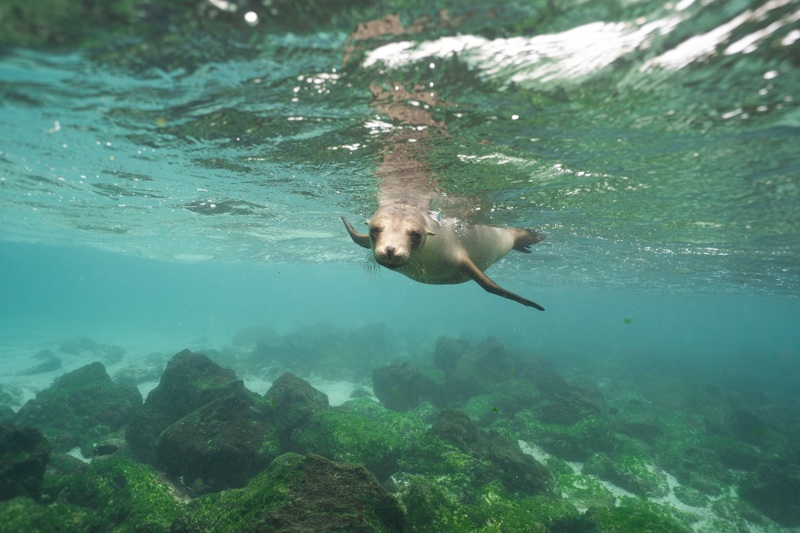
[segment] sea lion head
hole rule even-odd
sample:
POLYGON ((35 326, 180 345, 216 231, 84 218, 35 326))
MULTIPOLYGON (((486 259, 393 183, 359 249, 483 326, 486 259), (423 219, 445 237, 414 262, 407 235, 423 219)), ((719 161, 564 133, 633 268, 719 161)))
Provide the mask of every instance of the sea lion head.
POLYGON ((368 234, 358 234, 346 220, 344 222, 353 241, 362 246, 371 248, 376 262, 381 265, 391 269, 397 269, 411 261, 416 251, 425 245, 427 237, 435 234, 433 230, 436 223, 423 211, 405 204, 394 204, 380 207, 368 222, 369 228, 368 234))
POLYGON ((392 270, 401 267, 411 260, 416 250, 423 246, 428 236, 434 234, 431 227, 432 220, 422 211, 407 205, 392 205, 379 208, 368 222, 370 240, 376 262, 392 270))

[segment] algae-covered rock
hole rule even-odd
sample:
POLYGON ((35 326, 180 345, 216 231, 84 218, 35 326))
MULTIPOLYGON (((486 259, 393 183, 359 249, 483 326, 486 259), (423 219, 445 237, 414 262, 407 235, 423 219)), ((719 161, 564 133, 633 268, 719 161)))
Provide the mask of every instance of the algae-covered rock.
POLYGON ((164 369, 164 364, 160 353, 154 352, 142 360, 133 363, 123 368, 116 372, 113 378, 117 383, 126 383, 132 385, 137 385, 149 381, 155 381, 159 379, 164 369))
POLYGON ((196 492, 201 492, 242 486, 253 476, 267 466, 278 453, 277 444, 277 433, 271 423, 269 413, 264 413, 251 398, 230 395, 213 401, 183 417, 163 431, 159 437, 156 453, 156 464, 176 479, 180 478, 196 492))
POLYGON ((571 425, 553 424, 543 424, 529 412, 521 411, 514 418, 511 424, 513 430, 524 440, 535 443, 549 453, 568 461, 585 461, 593 454, 597 452, 612 453, 618 446, 618 437, 607 421, 599 415, 590 415, 571 425))
POLYGON ((600 530, 595 529, 593 522, 582 515, 566 500, 547 495, 520 497, 506 491, 497 483, 491 483, 479 488, 471 498, 458 500, 440 486, 437 480, 422 476, 413 476, 402 492, 401 497, 406 509, 408 533, 491 532, 501 531, 534 533, 565 532, 593 533, 600 530))
POLYGON ((672 515, 670 509, 650 502, 644 499, 622 498, 618 506, 613 506, 589 509, 585 515, 595 523, 599 531, 606 532, 689 533, 693 530, 690 527, 672 515))
POLYGON ((125 353, 125 349, 115 345, 104 344, 98 343, 88 338, 84 338, 76 342, 65 342, 60 345, 60 352, 85 358, 94 358, 102 360, 107 364, 114 364, 122 360, 125 353))
POLYGON ((423 374, 416 368, 406 363, 396 363, 373 370, 373 389, 376 396, 387 408, 398 411, 407 411, 415 408, 425 401, 436 403, 441 393, 441 386, 423 374))
POLYGON ((324 410, 329 407, 327 395, 315 389, 305 381, 291 373, 285 373, 276 380, 264 396, 264 400, 271 409, 273 414, 273 419, 278 431, 280 441, 284 447, 290 448, 290 437, 292 432, 300 427, 316 413, 324 410))
POLYGON ((66 452, 79 445, 85 456, 90 455, 95 442, 120 429, 128 422, 142 403, 141 394, 135 386, 113 383, 101 362, 95 362, 63 375, 55 381, 51 387, 42 391, 19 410, 15 423, 36 427, 41 430, 55 450, 66 452))
POLYGON ((7 408, 11 408, 11 406, 20 405, 22 402, 24 396, 22 390, 18 387, 0 384, 0 407, 7 408))
POLYGON ((647 462, 646 458, 632 453, 618 453, 612 456, 602 453, 596 453, 583 465, 583 473, 595 475, 637 495, 654 498, 662 497, 668 494, 669 490, 665 475, 657 470, 647 462))
POLYGON ((590 415, 600 413, 602 399, 597 391, 578 386, 566 386, 548 395, 547 400, 536 408, 537 418, 544 423, 553 424, 571 425, 590 415))
POLYGON ((500 392, 495 392, 474 397, 467 401, 463 408, 465 412, 469 415, 471 419, 481 426, 487 426, 501 418, 511 418, 520 408, 520 404, 518 400, 511 395, 500 392))
POLYGON ((532 457, 523 453, 516 444, 510 442, 496 432, 485 433, 476 427, 465 413, 454 410, 445 410, 440 413, 432 430, 434 434, 454 444, 463 452, 480 458, 489 463, 485 472, 486 479, 499 479, 510 490, 533 494, 549 491, 552 487, 552 477, 549 471, 532 457))
POLYGON ((22 496, 0 503, 0 533, 40 532, 55 533, 71 533, 79 531, 89 533, 100 533, 108 530, 104 527, 100 518, 93 512, 87 509, 63 503, 56 505, 43 505, 27 497, 22 496))
POLYGON ((363 466, 334 462, 313 454, 306 456, 290 453, 276 458, 266 470, 251 480, 245 488, 229 490, 201 497, 190 502, 186 511, 172 525, 172 533, 204 532, 225 533, 255 531, 296 532, 303 531, 326 532, 341 531, 400 532, 404 530, 405 515, 399 504, 363 466))
POLYGON ((707 506, 709 502, 709 499, 699 491, 691 487, 679 485, 674 488, 674 495, 679 501, 689 506, 703 508, 707 506))
POLYGON ((42 489, 42 502, 47 504, 58 502, 75 502, 76 495, 82 495, 86 493, 85 476, 90 464, 66 453, 51 453, 42 489))
POLYGON ((710 449, 689 444, 664 450, 660 458, 660 464, 683 484, 692 487, 709 496, 718 496, 722 494, 722 488, 731 484, 734 479, 733 474, 721 462, 718 455, 710 449))
POLYGON ((36 500, 40 499, 45 471, 49 460, 50 446, 42 434, 34 428, 5 425, 0 425, 0 501, 7 500, 20 496, 25 496, 36 500))
POLYGON ((305 453, 315 453, 337 461, 362 464, 380 480, 384 480, 396 470, 398 456, 405 447, 405 442, 396 432, 371 418, 360 414, 337 409, 320 412, 310 419, 307 425, 295 435, 297 449, 305 453))
POLYGON ((169 362, 158 385, 149 395, 143 406, 132 418, 126 432, 126 439, 136 453, 148 462, 154 461, 159 435, 168 427, 193 411, 213 401, 230 396, 241 398, 257 398, 254 394, 248 391, 232 371, 222 368, 204 355, 185 350, 175 355, 169 362))
POLYGON ((575 506, 585 509, 596 507, 615 506, 615 496, 604 483, 595 477, 576 472, 569 464, 555 457, 550 457, 544 462, 553 475, 555 484, 555 493, 560 494, 575 506))
POLYGON ((171 523, 182 512, 183 506, 175 489, 163 479, 162 475, 149 466, 134 461, 122 455, 115 455, 92 463, 85 476, 85 488, 83 493, 71 495, 68 501, 94 510, 104 523, 106 532, 112 530, 118 533, 140 531, 158 532, 168 531, 171 523))
POLYGON ((775 521, 787 527, 800 527, 800 470, 800 462, 793 462, 783 457, 779 459, 766 460, 760 463, 756 471, 745 479, 739 491, 741 497, 775 521))

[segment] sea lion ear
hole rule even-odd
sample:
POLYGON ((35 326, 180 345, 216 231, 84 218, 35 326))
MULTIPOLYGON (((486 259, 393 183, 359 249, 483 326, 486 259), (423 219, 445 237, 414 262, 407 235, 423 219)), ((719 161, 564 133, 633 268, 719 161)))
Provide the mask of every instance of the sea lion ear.
POLYGON ((432 231, 428 230, 427 233, 427 235, 434 236, 432 235, 436 235, 436 233, 432 231))
POLYGON ((360 246, 367 248, 371 248, 371 244, 370 239, 368 234, 358 233, 353 227, 345 218, 343 215, 341 217, 350 236, 353 241, 360 246))

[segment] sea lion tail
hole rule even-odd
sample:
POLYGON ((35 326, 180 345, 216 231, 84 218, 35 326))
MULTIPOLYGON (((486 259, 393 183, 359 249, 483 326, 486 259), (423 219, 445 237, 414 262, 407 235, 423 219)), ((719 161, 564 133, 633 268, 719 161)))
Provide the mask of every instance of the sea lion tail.
POLYGON ((514 235, 515 239, 514 243, 512 247, 513 249, 523 253, 531 253, 529 246, 537 243, 543 240, 547 235, 543 233, 538 233, 531 230, 514 228, 511 228, 512 234, 514 235))

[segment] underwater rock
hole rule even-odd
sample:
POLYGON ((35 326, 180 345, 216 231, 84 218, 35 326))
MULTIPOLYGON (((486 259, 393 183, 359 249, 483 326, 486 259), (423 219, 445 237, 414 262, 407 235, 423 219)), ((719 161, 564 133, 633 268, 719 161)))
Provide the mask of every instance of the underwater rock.
POLYGON ((739 470, 751 471, 755 470, 759 463, 762 453, 755 447, 742 441, 712 436, 703 439, 703 445, 716 453, 722 463, 731 468, 739 470))
MULTIPOLYGON (((336 408, 317 412, 305 426, 292 434, 292 448, 297 452, 318 454, 335 461, 362 464, 382 482, 395 472, 399 456, 405 452, 407 443, 403 439, 403 435, 394 427, 387 427, 387 420, 380 416, 374 417, 342 408, 336 408)), ((371 399, 363 401, 373 403, 371 399)), ((394 415, 394 411, 386 411, 394 415)))
POLYGON ((663 451, 659 461, 662 466, 679 480, 683 484, 692 487, 709 496, 718 496, 722 494, 722 489, 734 482, 734 476, 726 466, 722 464, 718 455, 711 449, 698 446, 689 445, 684 447, 675 447, 663 451))
POLYGON ((107 530, 93 511, 64 503, 57 505, 43 505, 28 497, 21 496, 4 502, 0 502, 0 533, 39 532, 99 532, 107 530))
POLYGON ((56 358, 56 355, 49 349, 42 349, 33 355, 32 358, 43 361, 51 359, 56 358))
MULTIPOLYGON (((264 334, 254 348, 248 362, 251 369, 267 366, 273 369, 278 368, 282 372, 287 370, 298 375, 314 375, 330 380, 344 380, 352 382, 359 382, 370 375, 372 369, 393 359, 392 349, 397 345, 396 340, 390 337, 384 324, 372 324, 353 330, 345 329, 323 324, 317 324, 311 327, 301 329, 289 335, 277 335, 271 332, 264 334)), ((244 342, 254 336, 258 332, 244 332, 239 342, 244 342)))
POLYGON ((18 372, 17 375, 22 376, 27 376, 50 372, 62 368, 62 362, 50 349, 42 349, 32 356, 33 358, 41 362, 25 370, 18 372))
POLYGON ((155 381, 159 379, 164 369, 164 366, 161 354, 156 352, 150 355, 143 360, 132 364, 116 372, 113 379, 115 382, 136 385, 150 381, 155 381))
POLYGON ((8 500, 20 496, 26 496, 36 500, 40 499, 45 471, 49 459, 50 445, 40 431, 34 428, 5 425, 0 425, 0 501, 8 500))
POLYGON ((765 439, 772 430, 768 426, 760 417, 750 411, 742 410, 738 410, 733 412, 728 416, 727 425, 734 437, 750 444, 757 445, 762 444, 765 439))
POLYGON ((277 457, 266 470, 251 480, 245 488, 229 490, 195 499, 189 503, 186 512, 173 523, 170 532, 185 533, 201 531, 231 531, 326 532, 341 531, 387 533, 404 531, 405 515, 399 503, 383 488, 369 471, 362 466, 335 462, 313 454, 305 456, 289 453, 277 457))
POLYGON ((175 479, 180 479, 196 495, 206 492, 244 486, 249 479, 265 468, 278 453, 277 432, 270 422, 268 414, 263 414, 253 399, 235 395, 230 395, 213 401, 193 411, 165 429, 159 437, 156 452, 156 464, 175 479))
POLYGON ((466 354, 470 347, 470 342, 466 340, 458 338, 452 338, 441 336, 437 338, 433 357, 435 366, 441 370, 447 372, 454 369, 462 357, 466 354))
POLYGON ((54 356, 52 358, 46 359, 40 363, 17 373, 18 376, 30 376, 54 371, 62 368, 62 361, 54 356))
MULTIPOLYGON (((687 525, 680 522, 672 516, 669 510, 662 507, 655 503, 643 498, 622 497, 617 505, 589 509, 584 515, 585 519, 594 524, 594 528, 589 531, 606 532, 645 532, 692 533, 693 529, 687 525)), ((576 531, 584 532, 583 528, 576 531)))
POLYGON ((0 384, 0 406, 9 408, 12 406, 21 404, 24 398, 22 390, 18 387, 0 384))
POLYGON ((264 400, 272 409, 274 423, 277 428, 282 448, 290 447, 289 442, 291 433, 305 424, 307 420, 317 412, 328 408, 329 404, 327 395, 317 390, 305 381, 291 373, 285 373, 276 380, 264 396, 264 400))
POLYGON ((86 491, 85 475, 89 467, 88 463, 71 455, 65 453, 53 452, 50 456, 45 475, 42 491, 42 503, 48 504, 57 503, 67 503, 77 495, 82 499, 86 491))
POLYGON ((582 387, 568 385, 547 395, 547 400, 536 409, 537 417, 544 423, 552 424, 571 425, 589 415, 600 413, 602 400, 599 392, 582 387))
POLYGON ((604 453, 596 453, 589 458, 583 466, 582 473, 595 475, 600 478, 639 496, 654 498, 659 498, 665 496, 669 493, 669 487, 664 474, 650 468, 642 456, 632 453, 620 453, 610 456, 604 453))
POLYGON ((120 429, 130 420, 133 414, 142 405, 142 397, 137 388, 112 382, 101 362, 95 362, 63 375, 48 388, 38 393, 36 397, 23 405, 16 417, 16 423, 39 428, 56 450, 66 452, 79 445, 85 456, 89 456, 95 442, 120 429))
POLYGON ((520 403, 516 397, 500 392, 496 392, 488 394, 474 397, 467 401, 463 409, 470 417, 474 421, 480 426, 487 426, 501 418, 511 418, 521 407, 520 403))
POLYGON ((13 424, 16 417, 16 414, 12 408, 4 405, 0 405, 0 424, 13 424))
POLYGON ((674 495, 680 502, 693 507, 703 508, 707 506, 709 502, 709 499, 699 491, 695 489, 681 485, 679 485, 674 488, 674 495))
POLYGON ((421 373, 418 369, 406 363, 397 363, 373 370, 373 389, 377 398, 388 408, 397 411, 407 411, 415 408, 425 401, 432 401, 435 405, 440 394, 441 386, 421 373))
POLYGON ((60 351, 66 354, 78 356, 84 356, 95 357, 102 360, 107 364, 112 365, 117 363, 122 360, 125 350, 119 346, 111 345, 99 344, 88 338, 84 338, 77 342, 62 343, 60 346, 60 351))
POLYGON ((532 494, 551 491, 553 481, 552 476, 548 470, 531 456, 523 453, 516 444, 512 443, 496 432, 485 433, 477 428, 465 413, 455 410, 444 410, 439 415, 431 431, 437 436, 454 444, 461 451, 490 463, 485 473, 487 480, 500 479, 507 489, 532 494))
POLYGON ((126 439, 134 451, 147 462, 153 462, 160 433, 187 414, 215 400, 229 396, 241 398, 249 398, 254 396, 235 375, 233 371, 222 368, 204 355, 185 350, 175 355, 169 362, 157 387, 150 392, 143 406, 133 417, 126 431, 126 439))
POLYGON ((101 519, 104 527, 97 531, 133 531, 166 532, 185 507, 180 500, 183 496, 171 485, 164 480, 162 475, 150 466, 136 462, 122 454, 115 454, 92 462, 82 479, 83 489, 79 492, 72 492, 65 498, 69 503, 91 509, 101 519))
MULTIPOLYGON (((800 470, 800 461, 792 461, 784 457, 783 458, 766 460, 760 463, 756 471, 744 480, 739 491, 740 497, 747 501, 768 516, 785 527, 800 527, 800 470)), ((800 459, 800 453, 796 453, 798 459, 800 459)))
POLYGON ((571 425, 542 424, 529 410, 518 412, 514 417, 512 426, 522 439, 529 442, 535 443, 546 451, 565 461, 585 461, 593 454, 597 452, 611 453, 618 447, 618 437, 606 420, 599 416, 593 415, 588 416, 571 425))

